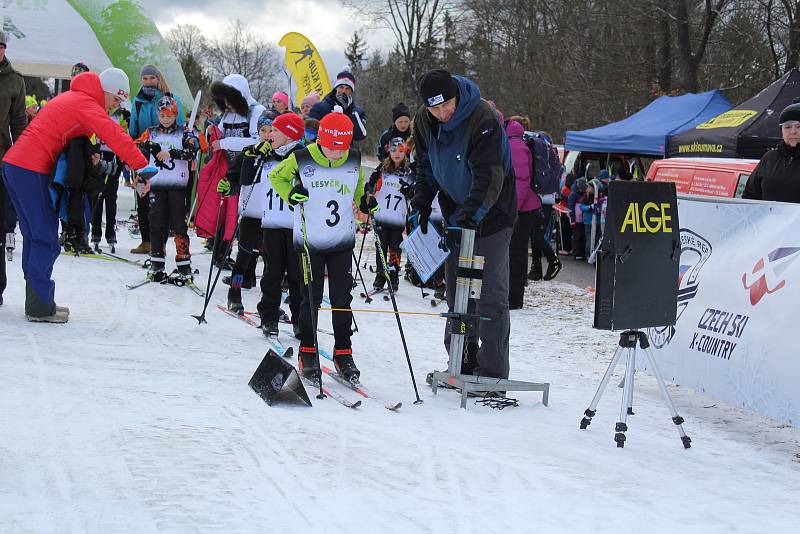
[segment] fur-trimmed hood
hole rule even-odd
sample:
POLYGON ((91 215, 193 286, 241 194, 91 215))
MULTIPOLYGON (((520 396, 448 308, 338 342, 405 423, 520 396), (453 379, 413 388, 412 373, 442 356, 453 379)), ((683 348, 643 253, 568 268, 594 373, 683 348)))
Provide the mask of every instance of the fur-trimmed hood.
POLYGON ((210 89, 212 98, 220 110, 224 113, 227 109, 226 102, 231 105, 236 113, 242 116, 248 116, 248 111, 251 105, 258 103, 251 95, 248 80, 240 74, 230 74, 221 81, 213 82, 210 89))

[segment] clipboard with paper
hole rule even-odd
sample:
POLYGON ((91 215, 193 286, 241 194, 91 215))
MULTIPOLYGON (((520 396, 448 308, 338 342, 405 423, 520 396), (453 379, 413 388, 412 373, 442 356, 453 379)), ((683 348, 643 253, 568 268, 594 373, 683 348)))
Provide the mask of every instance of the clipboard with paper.
POLYGON ((426 283, 436 272, 446 260, 449 255, 449 251, 445 250, 440 246, 442 238, 434 225, 429 223, 427 233, 423 233, 419 227, 412 231, 404 240, 400 246, 412 263, 418 275, 423 283, 426 283))

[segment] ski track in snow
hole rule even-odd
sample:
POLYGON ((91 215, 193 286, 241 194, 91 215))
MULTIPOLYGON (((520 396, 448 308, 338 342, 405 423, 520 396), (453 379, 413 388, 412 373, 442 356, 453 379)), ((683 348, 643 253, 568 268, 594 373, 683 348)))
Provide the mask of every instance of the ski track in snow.
MULTIPOLYGON (((415 406, 408 370, 393 315, 357 314, 361 331, 353 337, 354 354, 366 385, 388 400, 404 401, 396 414, 371 401, 352 411, 331 400, 317 400, 309 390, 313 408, 284 404, 268 407, 246 384, 268 347, 260 332, 217 311, 228 289, 220 281, 207 311, 208 324, 200 326, 189 315, 201 312, 203 300, 186 288, 152 284, 130 291, 124 285, 142 277, 145 270, 119 262, 62 257, 56 263, 57 301, 70 306, 72 314, 68 325, 37 325, 24 320, 20 248, 9 266, 9 284, 0 313, 0 377, 0 533, 285 532, 289 533, 602 532, 797 532, 800 485, 799 430, 674 385, 669 386, 693 446, 684 451, 652 377, 638 373, 626 448, 616 449, 612 430, 619 413, 621 365, 611 381, 590 427, 582 432, 577 426, 615 349, 618 335, 591 329, 593 300, 583 289, 556 282, 530 284, 524 310, 512 312, 512 378, 551 382, 550 407, 541 406, 541 393, 512 393, 522 405, 497 411, 471 403, 461 411, 457 394, 442 389, 436 397, 425 384, 425 373, 446 363, 442 342, 443 318, 402 316, 423 406, 415 406)), ((397 299, 401 309, 440 312, 404 281, 397 299)), ((195 255, 199 283, 204 289, 210 255, 195 255)), ((392 309, 382 298, 365 305, 354 289, 353 307, 392 309)), ((124 256, 134 243, 121 228, 119 250, 124 256)), ((244 291, 246 309, 255 309, 258 290, 244 291)), ((362 261, 375 261, 370 238, 362 261)), ((320 312, 320 325, 330 328, 330 312, 320 312)), ((319 336, 325 348, 332 349, 331 336, 319 336)), ((327 384, 354 397, 353 393, 328 380, 327 384)))

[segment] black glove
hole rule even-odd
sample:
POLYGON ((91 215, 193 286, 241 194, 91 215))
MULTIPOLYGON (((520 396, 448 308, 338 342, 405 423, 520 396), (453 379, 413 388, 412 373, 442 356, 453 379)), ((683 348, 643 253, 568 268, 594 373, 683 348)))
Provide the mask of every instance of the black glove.
POLYGON ((423 234, 427 234, 428 228, 428 224, 432 209, 429 207, 424 208, 418 208, 418 224, 423 234))
POLYGON ((299 203, 303 203, 309 200, 309 193, 307 189, 301 183, 297 183, 291 191, 288 198, 288 203, 290 206, 294 206, 299 203))
POLYGON ((474 220, 471 213, 465 211, 462 209, 457 212, 455 218, 456 226, 460 227, 464 229, 477 229, 477 224, 474 220))
POLYGON ((359 208, 361 212, 367 215, 373 215, 378 210, 379 206, 377 200, 373 196, 369 196, 365 194, 362 197, 359 208))
POLYGON ((409 199, 413 198, 414 194, 414 185, 415 184, 401 181, 400 189, 400 193, 405 197, 409 199))

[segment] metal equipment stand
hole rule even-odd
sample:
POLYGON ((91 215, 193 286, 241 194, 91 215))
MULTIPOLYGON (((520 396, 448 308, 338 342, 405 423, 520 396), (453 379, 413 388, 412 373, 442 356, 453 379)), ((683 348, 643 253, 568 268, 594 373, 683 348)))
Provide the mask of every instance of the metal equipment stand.
POLYGON ((484 259, 479 256, 474 256, 475 229, 458 229, 461 234, 455 296, 454 311, 441 314, 447 318, 451 329, 448 371, 433 371, 431 385, 433 393, 437 394, 440 381, 450 387, 461 391, 461 408, 466 409, 468 392, 540 391, 543 393, 542 402, 547 407, 549 395, 549 383, 537 383, 461 374, 462 358, 467 335, 479 328, 480 321, 486 319, 468 312, 469 299, 480 299, 484 259))
POLYGON ((672 417, 672 421, 677 427, 679 435, 683 445, 687 449, 691 447, 691 440, 685 433, 682 427, 684 420, 678 413, 650 348, 649 340, 644 332, 636 330, 628 330, 621 333, 618 347, 605 373, 588 409, 584 411, 584 416, 580 423, 580 429, 586 429, 595 415, 597 406, 615 368, 619 362, 624 352, 626 353, 625 374, 623 385, 623 394, 620 413, 620 420, 616 423, 614 440, 619 448, 623 448, 626 440, 625 433, 628 429, 627 424, 627 415, 633 415, 632 407, 634 383, 634 374, 637 351, 637 344, 644 351, 672 417))

